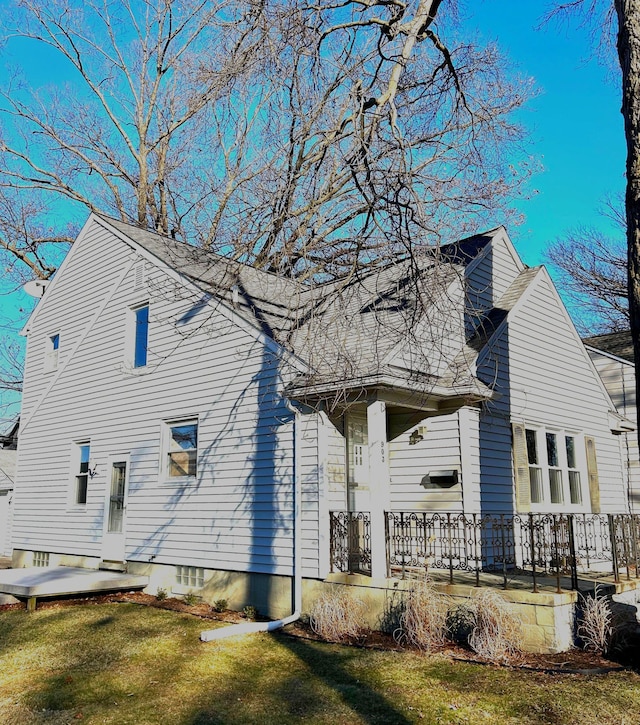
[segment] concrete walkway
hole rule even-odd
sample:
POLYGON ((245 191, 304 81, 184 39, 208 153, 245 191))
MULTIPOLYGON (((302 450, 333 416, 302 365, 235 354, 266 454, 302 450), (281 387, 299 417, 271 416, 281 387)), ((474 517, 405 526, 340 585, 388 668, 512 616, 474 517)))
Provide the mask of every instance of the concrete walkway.
POLYGON ((148 584, 148 577, 117 572, 59 566, 43 568, 35 567, 16 569, 7 569, 0 571, 0 593, 8 594, 21 598, 26 598, 29 611, 35 610, 37 598, 62 596, 100 592, 142 589, 148 584))

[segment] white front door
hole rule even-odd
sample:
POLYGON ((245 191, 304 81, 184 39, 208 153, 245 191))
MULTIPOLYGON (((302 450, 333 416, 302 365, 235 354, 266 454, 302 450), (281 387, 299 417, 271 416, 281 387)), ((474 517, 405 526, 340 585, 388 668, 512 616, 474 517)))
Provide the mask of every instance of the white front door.
POLYGON ((347 440, 348 460, 347 464, 348 478, 348 486, 347 490, 348 500, 348 511, 352 512, 369 511, 370 507, 369 466, 369 458, 367 424, 366 414, 350 413, 347 417, 347 440))
POLYGON ((125 557, 126 522, 126 507, 128 490, 129 456, 112 457, 109 472, 109 477, 107 489, 107 498, 105 506, 105 524, 103 540, 103 550, 102 555, 104 560, 115 561, 124 561, 125 557))

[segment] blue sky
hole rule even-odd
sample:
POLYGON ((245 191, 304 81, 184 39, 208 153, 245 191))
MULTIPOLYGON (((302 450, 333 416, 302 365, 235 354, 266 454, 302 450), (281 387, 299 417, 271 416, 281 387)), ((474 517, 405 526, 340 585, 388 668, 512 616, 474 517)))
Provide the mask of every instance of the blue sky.
MULTIPOLYGON (((471 39, 476 32, 479 40, 495 41, 523 77, 533 77, 539 94, 519 113, 519 119, 529 132, 528 152, 540 163, 541 170, 531 181, 528 191, 531 198, 517 201, 516 205, 525 218, 523 225, 509 228, 509 233, 526 264, 535 265, 542 263, 548 244, 578 225, 607 227, 598 211, 605 197, 624 190, 625 147, 618 78, 614 71, 601 65, 593 58, 592 41, 589 30, 576 23, 538 27, 548 3, 538 1, 520 2, 512 0, 467 0, 464 24, 471 39)), ((4 60, 23 66, 27 74, 38 84, 47 84, 64 76, 64 66, 55 58, 34 54, 34 44, 13 40, 4 50, 4 60)), ((2 290, 0 282, 0 327, 19 329, 25 321, 30 301, 24 294, 2 290)))
POLYGON ((478 28, 482 38, 495 41, 519 69, 522 75, 534 78, 539 93, 519 116, 529 133, 531 153, 541 162, 542 169, 531 181, 532 198, 516 203, 525 218, 523 225, 508 230, 526 264, 535 265, 544 261, 544 251, 548 244, 578 225, 608 227, 598 212, 605 197, 623 192, 625 182, 624 172, 626 155, 618 78, 612 67, 606 68, 595 60, 590 29, 580 26, 577 20, 569 24, 550 23, 538 28, 547 3, 506 0, 483 0, 469 4, 467 25, 478 28))

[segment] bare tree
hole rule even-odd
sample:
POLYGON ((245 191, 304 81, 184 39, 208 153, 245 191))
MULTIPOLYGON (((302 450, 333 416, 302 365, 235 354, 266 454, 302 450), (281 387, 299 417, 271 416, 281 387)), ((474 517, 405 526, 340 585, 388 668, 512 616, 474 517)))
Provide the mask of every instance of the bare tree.
MULTIPOLYGON (((12 196, 18 191, 29 196, 33 191, 64 198, 86 209, 108 213, 169 234, 172 209, 181 195, 188 196, 181 173, 187 159, 192 167, 201 162, 200 133, 204 110, 229 91, 229 84, 239 66, 247 64, 260 43, 258 13, 248 4, 237 3, 236 10, 205 0, 184 0, 178 4, 163 0, 124 0, 118 3, 97 0, 81 3, 70 0, 20 0, 12 10, 19 12, 13 33, 65 59, 70 71, 69 83, 31 93, 27 80, 16 74, 2 94, 4 119, 1 146, 0 185, 12 196)), ((15 254, 15 246, 8 240, 4 248, 15 254)))
MULTIPOLYGON (((453 5, 443 10, 440 0, 384 1, 309 4, 217 3, 210 0, 126 0, 122 2, 63 0, 19 0, 20 13, 13 32, 63 57, 71 70, 67 86, 33 92, 17 76, 5 91, 0 187, 10 194, 41 192, 49 204, 67 199, 76 210, 93 209, 205 246, 259 267, 294 276, 337 276, 467 231, 508 206, 509 199, 529 171, 525 158, 516 152, 522 135, 510 115, 527 98, 527 81, 507 79, 503 62, 495 47, 479 48, 456 39, 453 5)), ((19 248, 9 236, 3 248, 15 256, 19 248)), ((41 272, 46 276, 55 265, 44 257, 41 272)))
POLYGON ((623 201, 618 199, 607 201, 602 215, 615 223, 620 232, 619 236, 606 235, 596 228, 579 227, 569 232, 550 246, 547 253, 548 259, 558 272, 562 290, 570 296, 577 312, 578 324, 587 333, 594 334, 594 329, 600 332, 630 329, 627 284, 627 260, 625 238, 626 225, 623 201))

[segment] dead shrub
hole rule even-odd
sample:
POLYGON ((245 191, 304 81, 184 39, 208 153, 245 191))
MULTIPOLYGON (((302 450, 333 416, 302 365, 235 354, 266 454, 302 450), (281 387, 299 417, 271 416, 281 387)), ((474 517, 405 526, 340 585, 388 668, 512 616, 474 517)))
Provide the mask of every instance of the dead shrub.
POLYGON ((364 603, 343 587, 331 587, 315 601, 310 614, 310 624, 313 631, 327 641, 340 642, 357 639, 368 629, 364 623, 365 607, 364 603))
POLYGON ((429 651, 445 643, 447 634, 447 616, 449 601, 447 597, 436 590, 430 581, 426 580, 417 582, 411 591, 407 594, 404 605, 404 609, 400 615, 400 625, 393 633, 394 639, 399 643, 412 645, 423 651, 429 651))
POLYGON ((474 599, 475 624, 469 638, 469 645, 478 655, 491 662, 504 662, 510 660, 521 651, 521 628, 511 606, 495 591, 486 588, 474 599))
POLYGON ((597 585, 592 595, 580 595, 580 604, 579 621, 577 629, 577 633, 584 649, 599 654, 607 654, 610 648, 614 630, 611 606, 607 597, 600 593, 597 585))

